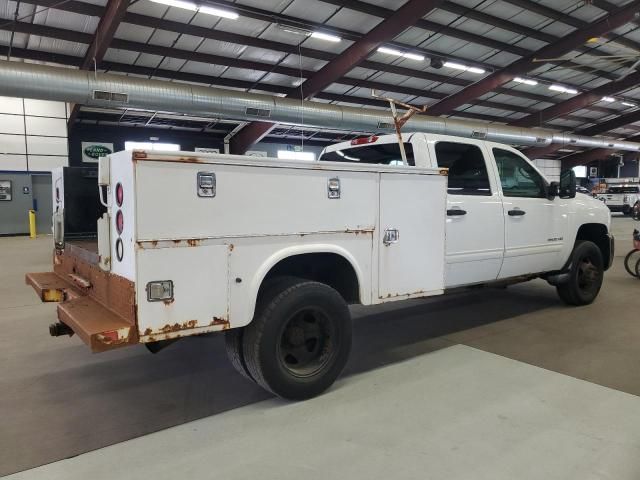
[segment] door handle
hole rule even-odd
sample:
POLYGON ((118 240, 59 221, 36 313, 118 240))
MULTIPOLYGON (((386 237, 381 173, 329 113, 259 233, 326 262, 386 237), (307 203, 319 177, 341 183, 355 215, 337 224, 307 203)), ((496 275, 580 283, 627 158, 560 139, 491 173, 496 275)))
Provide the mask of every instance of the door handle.
POLYGON ((467 214, 467 212, 466 210, 458 209, 448 209, 447 212, 447 216, 462 216, 467 214))
POLYGON ((526 212, 522 210, 518 209, 513 209, 508 211, 508 215, 511 216, 522 216, 526 214, 526 212))

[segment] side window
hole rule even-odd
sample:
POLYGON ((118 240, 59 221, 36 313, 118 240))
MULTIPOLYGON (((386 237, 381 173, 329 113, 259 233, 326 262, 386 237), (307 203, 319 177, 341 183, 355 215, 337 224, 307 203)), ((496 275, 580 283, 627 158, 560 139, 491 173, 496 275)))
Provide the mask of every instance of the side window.
POLYGON ((497 148, 493 148, 493 152, 496 162, 504 196, 511 197, 546 198, 547 194, 547 187, 544 179, 528 162, 518 155, 510 151, 497 148))
POLYGON ((491 191, 488 174, 484 157, 480 148, 476 145, 452 142, 438 142, 435 147, 436 156, 439 167, 449 168, 448 179, 448 193, 462 195, 480 195, 487 196, 491 195, 491 191))

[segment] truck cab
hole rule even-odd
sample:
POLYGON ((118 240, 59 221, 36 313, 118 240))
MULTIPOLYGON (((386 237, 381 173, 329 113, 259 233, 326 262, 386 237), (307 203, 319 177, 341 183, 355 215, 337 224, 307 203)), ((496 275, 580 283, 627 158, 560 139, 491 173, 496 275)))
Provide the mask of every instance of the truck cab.
MULTIPOLYGON (((562 270, 568 263, 576 242, 588 240, 599 246, 607 269, 613 258, 610 233, 610 213, 602 203, 588 196, 575 196, 575 178, 567 175, 563 184, 550 181, 519 151, 511 146, 482 140, 422 133, 410 133, 403 136, 407 166, 448 168, 446 223, 445 287, 449 288, 473 284, 480 284, 562 270)), ((384 135, 344 142, 325 148, 318 159, 322 161, 404 164, 396 135, 384 135)))

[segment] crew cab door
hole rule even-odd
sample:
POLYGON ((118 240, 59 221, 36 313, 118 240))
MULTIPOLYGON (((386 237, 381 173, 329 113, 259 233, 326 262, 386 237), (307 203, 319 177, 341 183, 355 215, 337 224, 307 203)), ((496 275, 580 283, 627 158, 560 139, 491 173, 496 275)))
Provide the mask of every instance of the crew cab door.
POLYGON ((560 255, 567 236, 568 221, 566 201, 557 197, 552 200, 547 199, 547 183, 543 176, 524 157, 513 151, 504 148, 492 147, 491 152, 495 160, 502 191, 505 228, 505 256, 498 278, 506 278, 526 274, 556 270, 562 267, 560 255))
POLYGON ((446 214, 446 245, 445 286, 450 287, 460 285, 487 282, 496 279, 501 268, 504 250, 504 218, 501 200, 492 162, 487 162, 483 142, 463 141, 439 141, 430 143, 432 158, 436 158, 438 167, 449 168, 446 214))

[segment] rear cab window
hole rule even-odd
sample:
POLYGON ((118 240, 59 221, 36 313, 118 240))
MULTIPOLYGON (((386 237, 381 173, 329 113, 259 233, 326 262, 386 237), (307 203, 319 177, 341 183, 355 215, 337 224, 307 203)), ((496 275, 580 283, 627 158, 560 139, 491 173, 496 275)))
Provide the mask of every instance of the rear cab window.
MULTIPOLYGON (((356 146, 339 150, 323 152, 318 161, 349 162, 366 164, 389 165, 404 165, 399 144, 395 142, 390 143, 374 144, 360 146, 356 146)), ((408 165, 415 166, 414 150, 411 143, 405 142, 404 145, 408 165)))
POLYGON ((477 145, 463 143, 442 141, 435 144, 435 151, 438 167, 448 168, 448 194, 459 195, 488 196, 492 195, 487 166, 482 150, 477 145))

